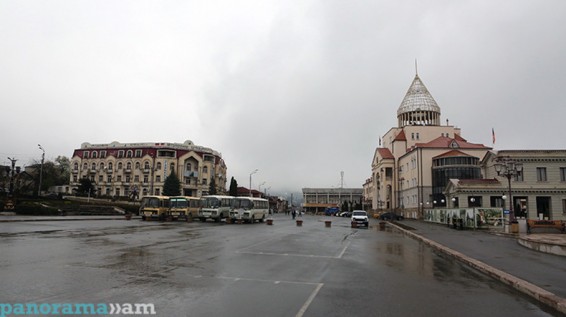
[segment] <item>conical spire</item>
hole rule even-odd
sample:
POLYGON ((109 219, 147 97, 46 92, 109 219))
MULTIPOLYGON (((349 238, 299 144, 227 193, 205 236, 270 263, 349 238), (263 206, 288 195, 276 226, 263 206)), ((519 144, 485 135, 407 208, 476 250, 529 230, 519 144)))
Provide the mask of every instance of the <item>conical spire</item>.
POLYGON ((408 125, 439 125, 440 121, 440 108, 434 99, 428 91, 417 74, 416 74, 414 79, 397 111, 399 123, 399 128, 408 125))

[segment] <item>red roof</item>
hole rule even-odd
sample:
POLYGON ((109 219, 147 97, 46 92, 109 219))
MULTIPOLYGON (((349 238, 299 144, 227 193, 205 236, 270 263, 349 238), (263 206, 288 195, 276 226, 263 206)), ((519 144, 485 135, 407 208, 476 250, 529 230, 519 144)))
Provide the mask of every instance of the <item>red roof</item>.
POLYGON ((400 130, 402 131, 395 137, 394 141, 407 141, 406 136, 404 130, 400 130))
POLYGON ((472 156, 457 150, 452 150, 448 152, 446 152, 444 153, 435 157, 433 157, 434 159, 438 158, 447 157, 461 157, 463 156, 472 157, 472 156))
POLYGON ((450 148, 473 149, 490 149, 482 144, 478 144, 470 143, 466 141, 461 138, 452 138, 441 136, 427 143, 418 143, 414 146, 424 148, 450 148), (452 145, 455 143, 455 146, 452 145))
POLYGON ((394 157, 390 150, 387 148, 377 148, 377 150, 380 156, 384 159, 394 159, 394 157))

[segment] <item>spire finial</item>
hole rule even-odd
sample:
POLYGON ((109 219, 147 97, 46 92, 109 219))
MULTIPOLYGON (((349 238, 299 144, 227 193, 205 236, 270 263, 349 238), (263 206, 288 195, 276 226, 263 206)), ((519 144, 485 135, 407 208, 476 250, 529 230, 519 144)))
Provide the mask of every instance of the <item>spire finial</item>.
POLYGON ((415 57, 415 73, 418 77, 418 69, 417 64, 417 60, 415 57))

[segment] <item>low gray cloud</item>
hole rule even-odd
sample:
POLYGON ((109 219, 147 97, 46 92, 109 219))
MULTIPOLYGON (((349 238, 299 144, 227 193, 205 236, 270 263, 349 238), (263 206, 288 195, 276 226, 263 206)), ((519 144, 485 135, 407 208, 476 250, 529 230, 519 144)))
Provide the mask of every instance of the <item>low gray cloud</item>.
POLYGON ((370 174, 371 159, 380 136, 397 124, 396 111, 415 74, 414 62, 417 58, 419 75, 441 108, 443 121, 461 127, 463 136, 471 142, 491 145, 491 128, 497 132, 496 149, 537 148, 565 148, 556 137, 566 132, 561 120, 566 113, 561 87, 566 81, 565 52, 566 25, 560 16, 566 7, 564 1, 519 1, 496 3, 488 1, 301 1, 296 3, 275 1, 159 1, 141 3, 137 1, 3 1, 0 12, 0 102, 2 115, 0 156, 16 156, 26 163, 41 156, 36 144, 41 143, 50 158, 70 154, 84 142, 96 143, 161 141, 182 142, 187 139, 222 152, 230 175, 247 187, 251 170, 260 169, 253 177, 254 188, 263 183, 274 192, 298 191, 302 187, 340 187, 340 171, 344 171, 344 186, 359 187, 370 174))

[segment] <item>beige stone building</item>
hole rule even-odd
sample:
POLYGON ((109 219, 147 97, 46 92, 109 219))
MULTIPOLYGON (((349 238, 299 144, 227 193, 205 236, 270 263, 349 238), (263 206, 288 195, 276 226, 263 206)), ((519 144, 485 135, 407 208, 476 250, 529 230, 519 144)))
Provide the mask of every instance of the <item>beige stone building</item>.
POLYGON ((501 150, 496 152, 488 152, 480 163, 485 179, 471 180, 465 180, 451 179, 445 191, 446 195, 450 202, 449 207, 455 208, 478 207, 500 207, 506 210, 513 210, 515 217, 524 218, 544 218, 552 220, 562 220, 566 218, 566 150, 501 150), (495 166, 496 162, 505 162, 510 161, 521 165, 520 169, 515 169, 515 173, 506 176, 498 175, 495 166), (512 209, 509 205, 510 200, 512 204, 512 209))
POLYGON ((315 213, 323 213, 328 208, 341 208, 344 202, 354 205, 357 204, 362 204, 363 190, 362 188, 302 188, 303 198, 303 204, 302 206, 305 212, 315 213))
POLYGON ((364 184, 364 198, 371 203, 373 210, 394 210, 408 218, 421 218, 426 210, 442 208, 448 209, 461 208, 500 208, 511 212, 509 217, 544 218, 555 220, 566 219, 566 150, 504 150, 494 151, 485 145, 472 143, 463 138, 460 129, 447 123, 441 126, 441 110, 418 76, 416 75, 397 112, 398 126, 390 129, 380 140, 372 161, 372 175, 364 184), (506 165, 512 173, 501 170, 501 165, 506 165), (501 173, 497 173, 498 167, 501 173))
POLYGON ((414 218, 421 217, 425 207, 446 206, 445 188, 450 178, 466 179, 471 178, 481 178, 481 171, 478 163, 491 148, 481 144, 470 143, 462 137, 460 128, 450 125, 447 120, 445 125, 441 125, 441 110, 417 74, 407 92, 397 111, 398 126, 390 129, 380 140, 372 161, 372 176, 364 185, 364 191, 372 203, 372 210, 395 210, 407 217, 414 218))
POLYGON ((72 188, 78 188, 80 178, 88 178, 95 183, 98 190, 97 195, 111 197, 129 197, 136 193, 138 197, 162 194, 165 180, 173 170, 181 182, 181 195, 199 197, 208 193, 211 180, 214 179, 218 193, 225 193, 227 167, 220 153, 209 148, 196 145, 189 141, 182 143, 124 143, 114 142, 107 144, 97 144, 83 143, 80 149, 75 150, 71 159, 71 174, 70 184, 72 188))

